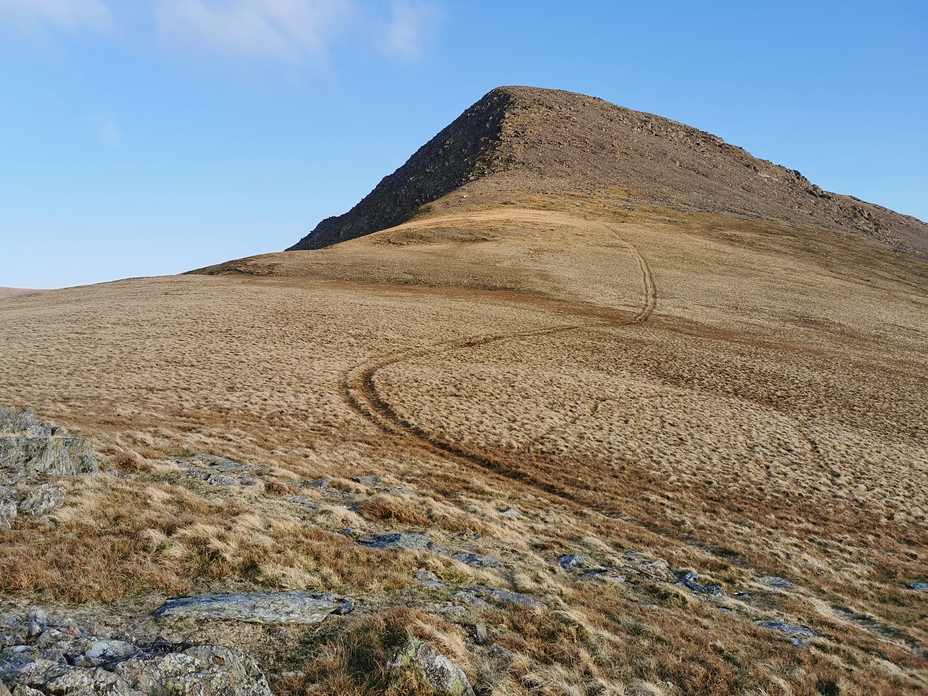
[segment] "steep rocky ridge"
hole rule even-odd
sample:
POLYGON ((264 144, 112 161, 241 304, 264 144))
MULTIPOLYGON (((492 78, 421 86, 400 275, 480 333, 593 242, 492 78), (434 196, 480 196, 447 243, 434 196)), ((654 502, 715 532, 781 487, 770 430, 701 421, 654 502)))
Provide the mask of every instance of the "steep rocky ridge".
POLYGON ((928 256, 928 224, 852 197, 823 191, 798 172, 757 158, 711 134, 665 118, 617 106, 600 99, 563 91, 523 87, 503 87, 492 90, 419 150, 399 170, 384 178, 369 195, 343 216, 327 218, 289 250, 317 249, 394 226, 408 220, 422 206, 463 187, 478 193, 489 188, 538 193, 583 193, 626 201, 657 204, 682 210, 728 214, 740 217, 781 220, 797 227, 863 234, 901 250, 928 256))

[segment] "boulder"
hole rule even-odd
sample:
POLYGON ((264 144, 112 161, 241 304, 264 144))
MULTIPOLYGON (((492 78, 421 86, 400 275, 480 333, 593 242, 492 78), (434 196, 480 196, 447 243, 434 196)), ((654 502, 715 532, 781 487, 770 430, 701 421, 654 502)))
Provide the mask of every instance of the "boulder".
POLYGON ((391 680, 395 681, 410 677, 424 679, 434 691, 437 696, 474 696, 474 691, 467 677, 461 668, 445 657, 430 643, 412 637, 400 648, 388 664, 391 680))
POLYGON ((99 471, 99 465, 88 442, 68 434, 56 426, 40 422, 32 409, 17 412, 0 407, 0 527, 9 528, 13 519, 21 515, 40 516, 50 513, 65 499, 65 488, 46 482, 48 477, 68 476, 99 471))

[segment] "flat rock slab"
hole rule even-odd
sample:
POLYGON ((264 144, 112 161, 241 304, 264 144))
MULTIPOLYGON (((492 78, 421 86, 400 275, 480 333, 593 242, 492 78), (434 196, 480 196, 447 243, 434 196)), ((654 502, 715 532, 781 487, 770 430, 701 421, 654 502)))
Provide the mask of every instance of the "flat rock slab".
POLYGON ((426 550, 438 553, 445 553, 443 547, 426 535, 415 533, 390 533, 367 539, 363 539, 359 543, 370 548, 387 549, 426 550))
POLYGON ((332 613, 347 613, 352 605, 349 601, 338 601, 330 595, 321 595, 298 591, 291 592, 213 595, 198 596, 171 600, 155 612, 156 616, 191 618, 199 620, 234 620, 253 623, 281 623, 310 624, 319 622, 332 613))

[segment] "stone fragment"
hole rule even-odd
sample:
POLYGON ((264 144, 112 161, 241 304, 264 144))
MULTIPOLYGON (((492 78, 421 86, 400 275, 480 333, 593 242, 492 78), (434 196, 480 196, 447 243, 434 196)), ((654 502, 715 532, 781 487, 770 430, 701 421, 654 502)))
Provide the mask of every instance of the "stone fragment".
POLYGON ((387 549, 426 550, 438 553, 444 553, 444 549, 436 542, 427 536, 419 533, 390 533, 367 539, 361 540, 359 543, 370 548, 387 549))
POLYGON ((25 497, 19 504, 19 512, 35 516, 39 516, 47 514, 56 508, 64 499, 66 495, 66 491, 63 487, 50 484, 43 484, 32 488, 27 492, 25 497))
POLYGON ((474 691, 462 669, 445 657, 430 643, 412 637, 400 648, 388 664, 391 680, 397 681, 406 676, 421 676, 434 690, 435 696, 474 696, 474 691))
POLYGON ((486 625, 482 623, 477 623, 474 627, 474 639, 477 644, 482 645, 486 643, 488 639, 488 631, 486 625))
POLYGON ((589 560, 583 556, 575 554, 566 554, 561 556, 557 559, 558 565, 564 569, 570 571, 575 571, 584 569, 590 566, 589 560))
POLYGON ((417 571, 413 576, 421 585, 432 587, 444 587, 445 585, 441 582, 435 574, 429 571, 417 571))
POLYGON ((452 555, 452 558, 472 567, 492 567, 501 566, 500 562, 493 558, 485 555, 471 552, 461 551, 452 555))
POLYGON ((790 642, 799 647, 803 647, 806 643, 803 638, 819 637, 820 634, 810 628, 789 623, 770 620, 763 620, 756 623, 760 627, 780 632, 790 636, 790 642))
POLYGON ((690 571, 685 573, 676 584, 685 587, 698 594, 706 594, 718 597, 725 594, 721 586, 713 584, 704 586, 697 582, 698 578, 698 573, 690 571))
POLYGON ((622 557, 623 561, 627 564, 627 568, 631 571, 645 575, 653 579, 665 582, 676 582, 676 577, 668 563, 663 559, 651 557, 643 553, 635 551, 626 551, 622 557))
POLYGON ((516 509, 512 508, 509 508, 501 513, 501 514, 505 516, 514 518, 519 516, 520 514, 516 509))
POLYGON ((295 591, 291 592, 243 594, 209 595, 172 599, 154 613, 160 617, 183 617, 201 620, 235 620, 253 623, 283 623, 310 624, 320 622, 327 616, 340 610, 344 602, 337 601, 330 595, 295 591))
POLYGON ((331 484, 332 478, 323 477, 309 482, 307 486, 312 487, 323 489, 327 488, 331 484))
POLYGON ((763 585, 780 589, 790 589, 794 586, 786 580, 777 576, 763 576, 755 579, 756 582, 763 585))
POLYGON ((164 694, 192 696, 271 696, 269 685, 252 657, 244 653, 217 645, 202 645, 148 660, 130 660, 120 663, 115 669, 115 674, 136 691, 147 696, 160 696, 164 694))
POLYGON ((471 591, 460 591, 453 596, 462 603, 474 609, 492 609, 493 607, 484 600, 477 596, 475 592, 471 591))
POLYGON ((909 585, 911 589, 919 591, 928 591, 928 582, 913 582, 909 585))
POLYGON ((382 480, 380 476, 372 475, 367 475, 365 476, 360 476, 352 477, 351 480, 356 483, 363 485, 369 488, 375 488, 377 484, 381 483, 382 480))
POLYGON ((518 604, 529 607, 543 609, 547 606, 538 600, 528 596, 500 589, 487 586, 475 586, 469 589, 480 594, 486 595, 499 602, 509 604, 518 604))
POLYGON ((124 641, 116 640, 102 640, 93 642, 85 654, 88 657, 95 660, 118 659, 126 659, 134 655, 138 650, 135 645, 124 641))

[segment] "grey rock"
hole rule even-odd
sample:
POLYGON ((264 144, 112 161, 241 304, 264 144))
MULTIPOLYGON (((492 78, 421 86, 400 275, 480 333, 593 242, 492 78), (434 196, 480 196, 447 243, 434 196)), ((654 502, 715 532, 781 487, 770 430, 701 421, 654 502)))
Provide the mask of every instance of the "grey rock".
POLYGON ((53 434, 54 426, 40 422, 33 409, 27 408, 17 412, 0 407, 0 435, 27 433, 39 436, 49 437, 53 434))
POLYGON ((627 566, 622 566, 623 570, 627 570, 633 573, 640 573, 658 581, 669 582, 676 582, 676 577, 668 563, 663 559, 651 557, 641 552, 633 551, 628 551, 623 554, 623 559, 627 566))
POLYGON ((404 487, 388 487, 384 489, 384 492, 409 497, 416 497, 417 495, 414 491, 408 488, 404 487))
POLYGON ((433 573, 429 571, 417 571, 413 576, 420 584, 431 587, 446 587, 443 583, 439 581, 438 577, 433 573))
POLYGON ((488 649, 487 654, 491 657, 508 665, 511 665, 516 656, 513 652, 497 644, 494 644, 488 649))
POLYGON ((921 591, 928 591, 928 582, 912 582, 909 587, 914 590, 921 591))
POLYGON ((85 655, 90 658, 95 660, 118 659, 126 659, 131 657, 139 651, 134 644, 118 640, 104 640, 91 642, 90 648, 86 651, 85 655))
POLYGON ((35 516, 39 516, 47 514, 53 510, 62 503, 66 495, 66 491, 63 487, 51 484, 43 484, 32 488, 27 492, 25 497, 19 504, 19 513, 28 514, 35 516))
POLYGON ((78 668, 68 671, 42 684, 40 689, 56 694, 65 694, 69 696, 134 696, 125 680, 113 673, 99 668, 84 669, 78 668))
POLYGON ((789 589, 793 588, 793 584, 786 580, 777 576, 763 576, 755 579, 756 582, 763 585, 780 589, 789 589))
POLYGON ((477 644, 482 645, 486 643, 488 639, 488 631, 486 625, 482 623, 477 623, 474 627, 474 639, 477 644))
POLYGON ((382 480, 380 476, 372 475, 362 476, 352 477, 351 480, 356 483, 363 485, 369 488, 375 488, 382 480))
POLYGON ((18 515, 18 504, 14 490, 6 487, 0 487, 0 528, 11 528, 12 522, 18 515), (4 491, 10 491, 9 495, 4 491))
POLYGON ((271 692, 266 679, 253 659, 246 654, 217 645, 200 645, 185 650, 146 660, 130 660, 120 663, 115 669, 115 674, 138 693, 148 696, 176 695, 195 696, 270 696, 271 692))
POLYGON ((592 581, 603 582, 622 583, 626 582, 626 577, 612 568, 598 569, 584 573, 579 579, 582 581, 592 581))
POLYGON ((496 588, 485 586, 475 586, 470 589, 480 594, 486 595, 499 602, 506 604, 518 604, 529 607, 543 609, 547 606, 538 600, 526 595, 519 594, 496 588))
POLYGON ((26 685, 21 684, 17 685, 13 693, 13 696, 46 696, 43 693, 26 685))
POLYGON ((201 620, 235 620, 253 623, 285 623, 310 624, 320 622, 327 616, 339 610, 342 604, 329 595, 321 595, 298 591, 292 592, 213 595, 198 596, 171 600, 154 613, 160 617, 183 617, 201 620))
POLYGON ((438 611, 443 614, 464 614, 468 612, 468 610, 466 607, 458 605, 450 605, 452 606, 441 607, 438 611))
POLYGON ((496 567, 501 565, 499 561, 489 556, 471 552, 461 551, 452 555, 452 558, 472 567, 496 567))
POLYGON ((474 609, 482 610, 494 608, 489 603, 477 596, 474 591, 460 591, 453 596, 462 603, 474 609))
POLYGON ((28 624, 28 630, 27 637, 32 638, 38 636, 44 632, 48 627, 49 619, 46 611, 40 607, 34 606, 28 610, 26 617, 28 624))
POLYGON ((392 680, 397 680, 408 674, 420 674, 434 690, 436 696, 474 696, 474 691, 462 669, 445 657, 433 646, 429 643, 412 637, 397 652, 387 666, 392 680))
POLYGON ((704 586, 697 582, 698 578, 698 574, 691 571, 685 573, 676 584, 685 587, 695 593, 700 594, 706 594, 717 597, 725 595, 724 591, 720 585, 708 585, 704 586))
POLYGON ((317 488, 324 489, 328 487, 333 479, 324 477, 308 482, 307 486, 317 488))
POLYGON ((516 509, 512 508, 509 508, 501 513, 501 514, 505 516, 514 518, 519 516, 520 514, 516 509))
POLYGON ((318 511, 322 509, 320 506, 313 502, 313 500, 307 496, 302 496, 298 495, 296 496, 288 496, 284 497, 284 500, 294 505, 313 511, 318 511))
POLYGON ((23 478, 34 479, 37 475, 64 476, 95 472, 99 470, 99 465, 93 454, 89 443, 83 439, 67 436, 41 437, 13 435, 0 436, 0 466, 9 482, 17 482, 23 478))
POLYGON ((583 556, 575 554, 566 554, 559 557, 557 560, 558 565, 562 568, 569 571, 575 571, 585 569, 590 566, 589 560, 583 556))
POLYGON ((795 637, 818 637, 820 634, 810 628, 779 621, 767 620, 757 621, 757 625, 763 628, 780 632, 795 637))
POLYGON ((425 535, 416 533, 391 533, 367 539, 361 540, 359 543, 370 548, 385 549, 393 549, 426 550, 438 553, 444 553, 444 549, 436 542, 425 535))

